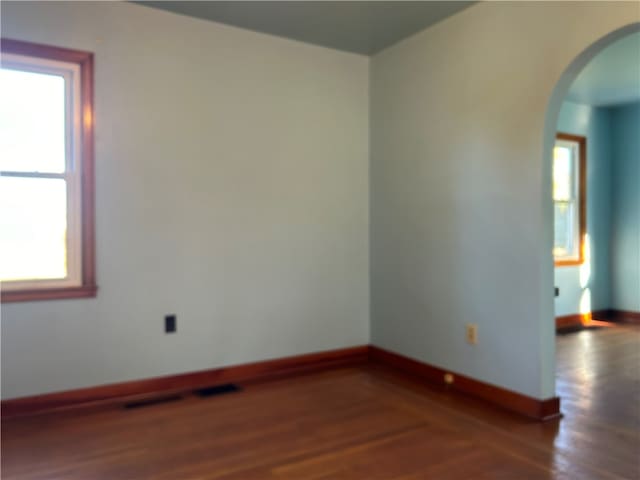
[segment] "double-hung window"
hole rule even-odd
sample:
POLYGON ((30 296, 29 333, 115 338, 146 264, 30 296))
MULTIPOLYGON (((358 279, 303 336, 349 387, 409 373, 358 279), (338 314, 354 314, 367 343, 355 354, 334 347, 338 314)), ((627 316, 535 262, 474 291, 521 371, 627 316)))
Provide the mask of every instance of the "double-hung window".
POLYGON ((0 82, 1 107, 0 114, 0 277, 3 301, 21 301, 95 296, 94 242, 93 99, 93 57, 91 53, 2 39, 1 43, 0 82))
POLYGON ((557 133, 553 154, 553 190, 554 212, 554 246, 553 251, 554 259, 556 266, 569 265, 580 265, 584 260, 584 246, 586 230, 586 141, 585 137, 561 133, 557 133))

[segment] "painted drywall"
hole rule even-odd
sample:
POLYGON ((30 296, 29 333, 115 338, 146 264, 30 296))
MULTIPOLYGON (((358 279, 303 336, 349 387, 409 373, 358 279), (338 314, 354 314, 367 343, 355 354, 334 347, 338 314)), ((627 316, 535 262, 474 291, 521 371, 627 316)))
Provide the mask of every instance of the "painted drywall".
POLYGON ((554 396, 554 333, 551 174, 551 147, 561 103, 574 77, 599 47, 592 45, 613 31, 640 21, 640 12, 634 3, 482 2, 374 56, 371 62, 371 254, 372 344, 539 399, 554 396), (465 343, 466 322, 478 323, 478 345, 465 343))
POLYGON ((551 256, 552 223, 550 150, 555 121, 574 67, 583 66, 584 49, 611 31, 640 20, 634 3, 481 3, 375 56, 370 63, 371 93, 367 87, 367 59, 168 14, 125 3, 2 3, 3 36, 96 51, 98 277, 101 289, 97 299, 5 305, 2 312, 2 382, 4 398, 171 373, 362 343, 367 340, 367 174, 371 174, 372 339, 377 345, 540 398, 553 395, 553 268, 551 256), (161 316, 168 312, 178 313, 178 335, 161 334, 161 316), (464 344, 463 324, 471 319, 480 325, 477 347, 464 344), (371 144, 371 173, 367 169, 367 142, 371 144))
POLYGON ((612 308, 620 310, 640 312, 640 111, 640 102, 611 109, 612 165, 612 239, 611 258, 612 280, 612 308))
POLYGON ((611 280, 609 266, 611 220, 611 153, 609 109, 589 106, 571 102, 564 102, 557 121, 557 131, 585 136, 587 140, 587 231, 589 246, 587 250, 588 256, 582 266, 564 266, 556 267, 554 273, 554 283, 560 290, 559 296, 555 298, 555 312, 557 316, 581 313, 581 301, 583 309, 603 310, 611 307, 611 280))
POLYGON ((98 298, 94 299, 7 304, 2 306, 2 397, 9 398, 208 368, 368 343, 368 58, 229 27, 123 2, 2 2, 2 36, 95 52, 96 193, 98 298), (163 334, 163 315, 177 313, 178 331, 173 335, 163 334))

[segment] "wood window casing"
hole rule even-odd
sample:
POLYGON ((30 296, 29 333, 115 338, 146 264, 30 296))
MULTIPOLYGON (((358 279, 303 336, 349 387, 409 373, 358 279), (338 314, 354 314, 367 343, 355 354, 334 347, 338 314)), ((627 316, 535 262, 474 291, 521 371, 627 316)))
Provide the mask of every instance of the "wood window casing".
POLYGON ((579 147, 578 166, 578 221, 579 225, 578 230, 578 236, 579 240, 578 247, 578 257, 569 259, 558 259, 554 258, 554 266, 575 266, 582 265, 585 260, 586 236, 587 232, 586 227, 587 220, 586 215, 587 175, 586 155, 587 155, 586 137, 562 132, 556 133, 556 140, 562 140, 577 143, 579 147))
POLYGON ((79 159, 74 159, 80 163, 79 194, 79 221, 80 269, 78 285, 53 288, 33 286, 22 289, 1 289, 1 303, 10 302, 95 297, 97 292, 95 264, 95 193, 94 164, 94 98, 93 53, 2 38, 0 42, 0 51, 4 54, 18 55, 38 59, 63 62, 78 65, 80 74, 79 90, 80 94, 80 123, 75 129, 79 134, 79 159))

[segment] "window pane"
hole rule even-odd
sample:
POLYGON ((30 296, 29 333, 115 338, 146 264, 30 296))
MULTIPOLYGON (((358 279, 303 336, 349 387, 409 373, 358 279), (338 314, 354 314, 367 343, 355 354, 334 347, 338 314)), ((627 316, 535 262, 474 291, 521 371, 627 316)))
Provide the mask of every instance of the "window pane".
POLYGON ((554 256, 559 257, 574 256, 574 237, 573 233, 574 219, 574 204, 567 202, 554 202, 554 256))
POLYGON ((58 279, 67 277, 66 240, 67 219, 66 214, 66 181, 59 179, 0 177, 0 280, 58 279))
POLYGON ((572 149, 567 147, 559 146, 554 147, 553 176, 553 199, 559 201, 567 201, 572 199, 572 149))
POLYGON ((0 170, 15 171, 34 171, 60 173, 65 171, 65 81, 62 76, 21 71, 2 68, 0 72, 0 90, 2 97, 2 107, 0 111, 0 170))

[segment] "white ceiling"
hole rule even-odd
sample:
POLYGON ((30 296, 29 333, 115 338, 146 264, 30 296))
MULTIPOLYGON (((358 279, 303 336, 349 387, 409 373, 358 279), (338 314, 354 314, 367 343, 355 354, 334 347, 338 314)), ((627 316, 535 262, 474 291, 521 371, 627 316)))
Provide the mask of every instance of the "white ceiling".
POLYGON ((176 13, 223 23, 252 30, 355 53, 371 55, 477 2, 469 1, 136 1, 135 3, 176 13))
POLYGON ((640 101, 640 32, 636 32, 625 37, 608 46, 592 59, 580 73, 572 85, 568 94, 568 99, 575 102, 597 106, 610 106, 638 101, 640 101))

